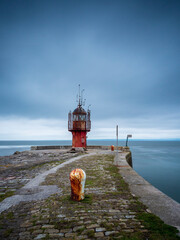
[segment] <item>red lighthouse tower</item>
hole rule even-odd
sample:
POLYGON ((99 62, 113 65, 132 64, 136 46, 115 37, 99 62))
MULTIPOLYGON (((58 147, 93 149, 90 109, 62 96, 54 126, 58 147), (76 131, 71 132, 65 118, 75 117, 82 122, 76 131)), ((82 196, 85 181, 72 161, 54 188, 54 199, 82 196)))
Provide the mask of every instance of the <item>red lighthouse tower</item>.
POLYGON ((78 147, 86 148, 86 135, 88 131, 89 133, 91 126, 90 115, 90 111, 88 108, 87 112, 84 110, 82 106, 85 105, 85 100, 83 100, 83 92, 84 90, 81 91, 81 95, 80 92, 80 84, 79 87, 79 95, 77 96, 78 98, 78 105, 76 109, 72 112, 70 111, 68 115, 68 129, 71 133, 72 131, 72 148, 80 148, 78 147))

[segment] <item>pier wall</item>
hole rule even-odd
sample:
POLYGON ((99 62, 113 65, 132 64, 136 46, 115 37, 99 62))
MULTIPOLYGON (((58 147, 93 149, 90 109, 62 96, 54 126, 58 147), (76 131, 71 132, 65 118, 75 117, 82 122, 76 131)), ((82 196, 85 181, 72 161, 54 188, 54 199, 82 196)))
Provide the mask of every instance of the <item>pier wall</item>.
MULTIPOLYGON (((61 149, 70 149, 73 147, 70 145, 65 145, 61 146, 60 145, 56 146, 31 146, 31 150, 53 150, 53 149, 55 150, 58 149, 56 150, 61 149)), ((90 149, 95 149, 110 150, 111 148, 111 146, 105 146, 95 145, 91 145, 86 147, 88 148, 86 149, 92 150, 90 149)), ((123 152, 128 150, 130 148, 126 147, 120 146, 118 148, 119 151, 123 151, 123 152)), ((115 146, 115 150, 116 152, 116 148, 115 146)))
POLYGON ((114 161, 114 164, 119 168, 119 172, 124 179, 129 185, 129 187, 132 193, 139 197, 141 202, 142 202, 149 208, 151 212, 158 216, 167 224, 174 226, 180 231, 180 204, 153 186, 142 177, 135 171, 132 169, 131 165, 132 161, 131 154, 130 152, 125 152, 120 154, 116 153, 114 161))

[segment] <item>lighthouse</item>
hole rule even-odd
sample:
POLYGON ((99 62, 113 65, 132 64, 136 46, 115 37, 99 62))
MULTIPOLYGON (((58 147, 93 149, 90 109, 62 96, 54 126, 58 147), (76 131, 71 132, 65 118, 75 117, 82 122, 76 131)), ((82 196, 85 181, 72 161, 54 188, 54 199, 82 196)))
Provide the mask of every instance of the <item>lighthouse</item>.
POLYGON ((78 105, 76 109, 72 112, 70 111, 68 115, 68 131, 72 132, 72 148, 86 148, 87 144, 86 140, 87 136, 87 132, 89 132, 91 128, 90 112, 89 108, 86 112, 83 107, 85 105, 85 101, 83 98, 83 91, 85 90, 80 91, 80 84, 79 86, 79 94, 77 95, 77 99, 78 105))

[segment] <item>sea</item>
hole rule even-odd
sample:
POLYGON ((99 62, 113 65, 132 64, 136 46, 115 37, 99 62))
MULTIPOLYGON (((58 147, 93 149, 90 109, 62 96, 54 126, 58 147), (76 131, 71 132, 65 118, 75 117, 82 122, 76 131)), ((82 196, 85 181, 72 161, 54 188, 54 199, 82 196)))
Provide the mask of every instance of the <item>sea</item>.
MULTIPOLYGON (((132 153, 133 169, 154 186, 172 198, 176 201, 180 203, 180 140, 173 141, 147 140, 134 140, 130 139, 128 145, 132 153)), ((30 146, 51 145, 71 145, 71 140, 60 140, 58 141, 0 141, 0 156, 12 155, 16 151, 21 151, 30 150, 30 146)), ((106 145, 104 146, 112 145, 116 145, 116 140, 88 140, 88 145, 106 145)), ((119 146, 125 146, 125 140, 120 140, 118 143, 119 146)))

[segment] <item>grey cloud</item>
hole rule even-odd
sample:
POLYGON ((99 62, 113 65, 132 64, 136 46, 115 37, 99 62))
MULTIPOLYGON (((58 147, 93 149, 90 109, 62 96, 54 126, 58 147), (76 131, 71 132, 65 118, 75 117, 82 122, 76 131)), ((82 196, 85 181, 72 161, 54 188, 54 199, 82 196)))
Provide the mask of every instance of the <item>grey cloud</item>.
POLYGON ((161 116, 168 112, 172 117, 174 113, 179 113, 180 67, 179 47, 180 37, 179 25, 180 19, 179 13, 180 7, 180 1, 135 1, 38 1, 11 1, 7 5, 7 1, 1 1, 0 24, 0 29, 2 37, 0 41, 0 116, 7 116, 15 115, 33 118, 59 118, 66 119, 68 111, 76 107, 77 84, 81 83, 82 88, 86 88, 85 95, 88 104, 92 104, 92 113, 95 119, 121 118, 126 119, 137 119, 146 117, 161 116))

